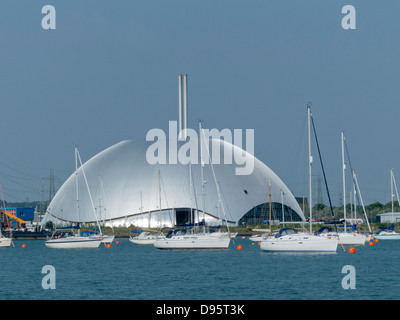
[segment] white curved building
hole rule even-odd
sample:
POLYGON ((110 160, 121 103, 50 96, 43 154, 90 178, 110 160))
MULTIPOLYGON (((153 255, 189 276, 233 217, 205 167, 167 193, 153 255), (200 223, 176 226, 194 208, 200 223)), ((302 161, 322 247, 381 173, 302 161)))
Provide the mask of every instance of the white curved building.
MULTIPOLYGON (((271 182, 272 201, 277 209, 282 208, 282 199, 285 210, 285 221, 304 221, 305 217, 296 200, 290 191, 276 174, 258 159, 254 157, 254 169, 251 175, 235 175, 236 164, 214 164, 215 176, 220 188, 221 206, 214 177, 210 165, 205 165, 203 170, 204 178, 204 192, 202 191, 201 166, 197 164, 188 165, 176 164, 149 164, 146 158, 146 152, 152 142, 141 140, 127 140, 116 144, 97 154, 83 165, 84 172, 87 179, 96 215, 93 209, 81 168, 70 176, 55 195, 48 208, 43 222, 52 221, 58 224, 73 222, 94 223, 98 219, 114 226, 165 227, 204 219, 211 224, 219 224, 221 218, 235 225, 247 213, 254 213, 256 209, 269 204, 268 187, 271 182), (78 185, 78 202, 76 185, 78 185), (79 203, 79 214, 77 209, 79 203)), ((229 150, 234 153, 239 152, 243 155, 245 151, 222 140, 213 139, 212 144, 218 144, 221 150, 229 150)), ((280 210, 280 221, 282 215, 280 210)))

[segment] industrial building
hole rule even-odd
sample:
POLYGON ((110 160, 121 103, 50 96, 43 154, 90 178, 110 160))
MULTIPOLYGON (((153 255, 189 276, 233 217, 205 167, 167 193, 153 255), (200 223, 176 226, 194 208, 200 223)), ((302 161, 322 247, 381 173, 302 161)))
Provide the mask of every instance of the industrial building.
MULTIPOLYGON (((235 164, 225 164, 213 165, 217 182, 216 184, 210 164, 203 167, 203 181, 201 177, 201 165, 166 164, 151 165, 146 160, 146 151, 151 142, 136 140, 127 140, 116 144, 98 154, 83 165, 92 200, 91 202, 82 169, 78 169, 77 174, 73 173, 56 194, 48 208, 43 223, 49 220, 56 222, 78 222, 95 223, 96 219, 121 226, 160 227, 169 226, 204 219, 211 224, 218 224, 220 218, 229 222, 235 224, 246 214, 251 214, 259 208, 269 204, 269 182, 271 185, 271 200, 278 209, 284 204, 285 221, 297 221, 306 220, 295 198, 277 175, 262 162, 255 158, 253 174, 247 175, 235 175, 235 164), (76 181, 78 181, 78 198, 77 194, 76 181), (193 213, 197 208, 200 213, 193 213)), ((221 140, 213 140, 213 144, 218 144, 223 148, 234 148, 234 153, 243 151, 221 140)))
MULTIPOLYGON (((97 154, 71 175, 58 191, 51 202, 42 223, 49 221, 59 224, 67 224, 72 222, 95 223, 96 219, 108 225, 119 226, 131 226, 158 228, 205 220, 208 224, 215 225, 220 224, 223 220, 231 224, 237 224, 246 220, 246 215, 252 220, 259 218, 265 219, 265 213, 269 206, 269 188, 271 192, 271 202, 274 209, 274 219, 282 220, 283 211, 285 221, 304 221, 305 217, 297 201, 288 188, 270 168, 245 150, 224 139, 212 138, 204 142, 213 153, 218 151, 222 154, 221 159, 226 159, 225 155, 230 155, 232 159, 249 158, 253 166, 250 174, 237 174, 238 165, 233 161, 229 163, 212 164, 205 161, 204 150, 191 150, 190 161, 179 161, 166 163, 149 161, 148 152, 154 145, 153 141, 141 140, 130 140, 122 141, 97 154)), ((180 139, 167 138, 162 142, 169 153, 167 159, 175 158, 171 150, 179 152, 187 147, 187 109, 186 76, 179 76, 179 126, 177 130, 180 139)))
POLYGON ((400 222, 400 213, 398 212, 391 212, 389 213, 384 213, 376 215, 375 220, 376 223, 396 223, 400 222))
MULTIPOLYGON (((17 220, 10 217, 14 216, 19 219, 24 221, 27 223, 32 224, 32 223, 34 219, 34 208, 28 208, 30 207, 22 208, 18 208, 12 207, 14 208, 6 208, 5 210, 12 216, 10 216, 8 217, 11 223, 13 228, 17 228, 18 226, 18 222, 17 220)), ((5 215, 2 211, 1 216, 1 222, 3 223, 5 220, 5 215)))

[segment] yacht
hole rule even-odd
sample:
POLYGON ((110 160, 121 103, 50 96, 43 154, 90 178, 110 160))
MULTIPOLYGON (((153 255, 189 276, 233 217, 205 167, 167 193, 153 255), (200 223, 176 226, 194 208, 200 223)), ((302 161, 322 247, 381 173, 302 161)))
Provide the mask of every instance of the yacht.
POLYGON ((0 235, 0 248, 9 247, 10 247, 12 239, 10 238, 5 237, 1 235, 1 232, 0 235))
POLYGON ((48 248, 60 248, 64 249, 77 248, 98 248, 103 241, 103 237, 99 223, 96 214, 91 196, 90 190, 87 181, 85 173, 79 153, 77 148, 75 145, 75 169, 76 189, 76 193, 77 213, 78 221, 80 220, 78 192, 78 158, 81 165, 81 170, 84 178, 91 202, 95 219, 97 223, 99 229, 99 233, 94 236, 85 236, 80 234, 80 223, 78 222, 76 226, 65 227, 56 229, 50 239, 45 242, 45 246, 48 248), (68 232, 62 232, 60 236, 56 230, 71 230, 68 232), (78 229, 77 233, 73 232, 78 229))
MULTIPOLYGON (((316 235, 312 233, 312 199, 311 176, 311 168, 313 159, 311 155, 311 124, 312 118, 310 105, 307 106, 308 122, 308 146, 309 168, 309 220, 310 228, 309 232, 298 232, 297 230, 290 228, 283 228, 275 235, 267 237, 261 241, 260 248, 261 250, 269 252, 313 252, 336 253, 338 242, 338 237, 316 235)), ((313 128, 315 133, 314 121, 312 122, 313 128)), ((318 150, 319 150, 317 139, 316 139, 318 150)), ((322 167, 322 159, 321 162, 322 167)))
POLYGON ((229 233, 223 232, 215 232, 211 233, 204 231, 196 231, 184 229, 176 229, 171 231, 162 239, 157 239, 153 245, 158 249, 224 249, 228 249, 230 243, 231 237, 229 233))
POLYGON ((399 240, 400 238, 400 234, 394 231, 394 224, 391 225, 393 226, 387 227, 380 227, 381 231, 380 229, 376 234, 372 234, 375 239, 382 240, 399 240))
POLYGON ((338 237, 332 236, 323 236, 310 234, 306 232, 298 232, 297 230, 290 228, 282 228, 276 235, 268 237, 261 242, 260 247, 261 250, 269 252, 313 252, 332 253, 336 253, 338 242, 338 237))
MULTIPOLYGON (((64 232, 57 236, 55 232, 50 239, 45 242, 45 246, 48 248, 60 249, 83 248, 98 248, 103 240, 99 237, 94 238, 86 236, 82 236, 71 231, 72 232, 64 232)), ((75 229, 78 227, 68 227, 63 229, 75 229)))
POLYGON ((165 236, 161 233, 156 234, 149 232, 143 231, 145 232, 140 232, 140 234, 138 236, 134 237, 130 236, 129 241, 135 244, 140 245, 149 245, 153 244, 159 239, 163 239, 165 236))
MULTIPOLYGON (((379 227, 380 230, 375 234, 374 233, 373 237, 379 240, 399 240, 400 238, 400 234, 394 231, 394 223, 389 227, 379 227)), ((393 185, 395 188, 398 202, 400 205, 400 201, 398 193, 397 186, 394 175, 394 170, 395 169, 391 168, 391 192, 392 198, 391 196, 392 208, 392 221, 395 221, 394 214, 394 194, 393 185)))

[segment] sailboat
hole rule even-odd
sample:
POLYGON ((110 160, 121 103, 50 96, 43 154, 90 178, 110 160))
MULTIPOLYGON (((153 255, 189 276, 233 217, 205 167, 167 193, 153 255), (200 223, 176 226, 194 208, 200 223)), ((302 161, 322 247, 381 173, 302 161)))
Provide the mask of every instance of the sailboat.
POLYGON ((10 247, 12 240, 12 238, 5 237, 2 233, 1 231, 2 227, 1 225, 0 227, 0 248, 10 247))
POLYGON ((82 236, 80 233, 80 227, 79 223, 75 226, 71 226, 67 227, 57 228, 55 232, 50 239, 45 242, 45 246, 48 248, 61 249, 84 248, 98 248, 101 243, 101 237, 94 238, 86 236, 82 236), (63 231, 60 235, 56 236, 59 232, 59 231, 63 231), (76 234, 74 230, 79 230, 76 234))
POLYGON ((0 248, 10 247, 11 243, 11 238, 4 237, 4 236, 0 234, 0 248))
MULTIPOLYGON (((95 237, 82 236, 80 233, 80 226, 79 221, 76 226, 60 228, 56 229, 51 238, 45 242, 45 246, 49 248, 69 249, 74 248, 98 248, 102 241, 102 237, 101 230, 99 235, 95 237), (56 236, 58 230, 70 230, 70 232, 64 232, 60 235, 56 236), (77 233, 73 232, 78 229, 77 233)), ((76 171, 75 169, 76 189, 77 208, 78 222, 79 218, 78 179, 78 160, 79 154, 76 146, 75 149, 75 163, 76 171)), ((87 187, 88 186, 83 166, 81 166, 87 187)), ((90 200, 91 200, 93 208, 94 208, 93 202, 88 188, 90 200)), ((99 224, 95 215, 98 226, 99 224)))
POLYGON ((131 230, 131 232, 137 232, 140 234, 136 236, 130 236, 129 241, 132 243, 139 245, 151 245, 155 243, 157 239, 163 239, 164 235, 160 233, 155 233, 157 234, 147 231, 141 231, 131 230))
MULTIPOLYGON (((113 234, 109 235, 103 234, 100 228, 98 229, 93 229, 94 232, 92 234, 88 235, 93 238, 101 237, 102 243, 105 244, 112 244, 115 238, 114 230, 111 223, 111 226, 113 234)), ((99 213, 100 220, 101 222, 101 217, 102 205, 101 201, 102 199, 102 195, 104 195, 104 190, 102 182, 100 177, 99 175, 98 180, 99 184, 101 188, 101 192, 99 194, 99 207, 98 205, 99 213)), ((104 227, 104 222, 105 218, 103 221, 103 225, 104 227)), ((107 210, 106 212, 106 217, 107 215, 107 210)))
POLYGON ((195 229, 200 227, 198 224, 196 228, 190 229, 176 229, 172 230, 162 239, 157 240, 153 245, 158 249, 191 249, 228 249, 231 240, 230 236, 226 233, 220 232, 211 233, 205 229, 199 230, 195 229))
MULTIPOLYGON (((10 247, 12 241, 11 234, 10 237, 5 237, 2 233, 3 226, 0 219, 0 248, 3 248, 10 247)), ((1 216, 2 212, 1 214, 0 212, 0 218, 1 216)))
POLYGON ((80 234, 83 236, 87 236, 94 239, 101 239, 101 243, 105 244, 109 244, 113 243, 114 239, 115 239, 115 235, 107 235, 102 233, 100 229, 92 229, 92 230, 84 234, 85 233, 80 234))
MULTIPOLYGON (((2 233, 3 225, 1 220, 0 218, 0 248, 3 248, 10 247, 10 246, 12 242, 12 237, 11 232, 9 236, 10 237, 5 237, 2 233)), ((3 205, 4 209, 3 212, 0 213, 0 217, 1 219, 1 214, 6 214, 5 208, 6 210, 2 189, 0 184, 0 189, 2 197, 3 205)), ((5 215, 5 219, 3 220, 7 219, 8 222, 8 217, 5 215)))
MULTIPOLYGON (((130 236, 129 241, 132 243, 139 245, 153 245, 156 241, 157 240, 166 238, 165 237, 165 236, 161 231, 154 233, 155 232, 145 231, 141 231, 131 230, 131 232, 138 233, 140 234, 136 236, 130 236)), ((161 215, 161 177, 160 170, 158 170, 158 177, 159 203, 160 217, 161 215)), ((151 219, 149 215, 149 219, 148 223, 150 228, 151 219)))
MULTIPOLYGON (((331 253, 336 253, 338 242, 338 237, 326 236, 328 237, 313 234, 312 229, 312 199, 311 176, 312 159, 311 152, 311 108, 309 104, 307 107, 308 121, 308 127, 309 175, 309 220, 310 228, 309 232, 298 232, 297 230, 290 228, 283 228, 275 235, 267 237, 261 241, 260 248, 261 250, 269 252, 308 252, 331 253)), ((314 132, 315 134, 315 127, 314 132)))
MULTIPOLYGON (((373 237, 379 240, 399 240, 400 238, 400 234, 394 231, 394 223, 389 227, 378 227, 381 229, 377 233, 373 235, 373 237)), ((393 187, 394 185, 397 197, 397 199, 400 206, 399 194, 398 196, 398 194, 397 187, 394 176, 394 170, 395 169, 391 168, 391 192, 392 214, 392 220, 394 220, 394 199, 393 187)))
POLYGON ((342 245, 349 245, 360 246, 365 245, 366 236, 362 234, 348 230, 347 226, 346 205, 346 196, 345 169, 346 169, 344 153, 344 142, 345 138, 342 130, 341 135, 342 157, 342 168, 343 190, 343 197, 344 219, 344 228, 343 232, 339 232, 339 240, 342 245))
MULTIPOLYGON (((204 218, 201 222, 194 224, 183 229, 175 229, 170 231, 163 239, 159 239, 155 241, 154 246, 158 249, 228 249, 231 240, 236 234, 230 232, 229 227, 227 232, 223 232, 219 231, 215 232, 211 232, 210 228, 206 228, 205 222, 204 218)), ((204 186, 204 176, 203 174, 204 166, 201 137, 205 134, 202 128, 201 122, 199 122, 200 142, 200 152, 201 162, 200 166, 201 170, 203 206, 203 213, 205 213, 204 186)), ((221 198, 219 185, 216 179, 215 173, 211 160, 210 162, 212 171, 218 195, 218 201, 225 215, 224 207, 221 198)), ((199 210, 198 210, 196 193, 193 182, 193 189, 196 206, 197 215, 199 215, 199 210)), ((192 186, 193 178, 191 172, 191 164, 189 164, 190 182, 192 186)), ((208 158, 210 155, 207 142, 205 145, 207 150, 208 158)))

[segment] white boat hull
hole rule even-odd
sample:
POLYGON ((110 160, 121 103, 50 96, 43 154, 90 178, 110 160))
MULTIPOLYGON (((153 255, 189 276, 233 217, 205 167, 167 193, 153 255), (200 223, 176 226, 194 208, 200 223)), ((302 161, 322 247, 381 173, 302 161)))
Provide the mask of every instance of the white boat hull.
POLYGON ((262 235, 254 235, 256 236, 252 236, 248 238, 250 241, 257 242, 264 240, 263 239, 262 235))
POLYGON ((228 236, 220 236, 205 234, 192 234, 194 235, 174 236, 170 238, 166 238, 155 241, 154 246, 159 249, 169 249, 182 250, 186 249, 190 250, 199 249, 228 249, 230 242, 231 238, 228 236))
POLYGON ((151 245, 155 243, 156 241, 156 239, 137 239, 132 238, 128 239, 133 243, 139 245, 151 245))
POLYGON ((345 232, 347 233, 339 233, 339 239, 341 244, 344 245, 362 246, 365 245, 366 238, 368 238, 365 235, 356 233, 349 233, 345 232))
POLYGON ((115 236, 113 235, 109 236, 111 235, 104 235, 100 237, 101 241, 101 243, 105 244, 109 244, 113 243, 113 242, 115 238, 115 236))
POLYGON ((100 239, 92 239, 88 237, 69 237, 65 238, 53 239, 47 240, 44 245, 48 248, 63 249, 84 248, 98 248, 100 245, 102 240, 100 239))
POLYGON ((260 245, 261 250, 269 252, 314 252, 335 253, 337 249, 338 241, 337 237, 330 237, 318 236, 306 234, 296 234, 294 235, 285 235, 278 238, 274 237, 270 237, 262 241, 260 245))
POLYGON ((1 237, 0 240, 0 248, 3 248, 10 247, 12 239, 11 238, 1 237))
POLYGON ((134 237, 130 237, 130 242, 131 242, 138 245, 151 245, 155 243, 157 241, 155 240, 164 239, 164 235, 158 234, 152 234, 148 232, 144 232, 139 235, 140 236, 134 237))
POLYGON ((400 234, 399 234, 395 232, 382 232, 379 234, 373 235, 374 238, 380 240, 400 240, 400 234))

